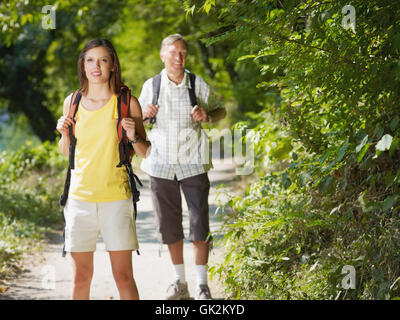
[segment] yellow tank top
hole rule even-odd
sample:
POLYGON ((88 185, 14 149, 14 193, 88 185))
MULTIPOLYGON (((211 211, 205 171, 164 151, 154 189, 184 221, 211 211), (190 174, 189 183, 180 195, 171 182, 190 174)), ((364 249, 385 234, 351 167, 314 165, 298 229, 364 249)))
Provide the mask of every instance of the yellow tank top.
POLYGON ((125 167, 116 168, 119 161, 119 156, 118 147, 119 141, 117 133, 116 119, 118 119, 117 104, 117 96, 113 95, 104 107, 95 111, 86 110, 80 102, 76 117, 75 135, 77 139, 75 154, 75 169, 71 170, 71 183, 69 193, 70 197, 77 200, 92 202, 102 202, 115 201, 127 199, 131 196, 128 177, 125 167))

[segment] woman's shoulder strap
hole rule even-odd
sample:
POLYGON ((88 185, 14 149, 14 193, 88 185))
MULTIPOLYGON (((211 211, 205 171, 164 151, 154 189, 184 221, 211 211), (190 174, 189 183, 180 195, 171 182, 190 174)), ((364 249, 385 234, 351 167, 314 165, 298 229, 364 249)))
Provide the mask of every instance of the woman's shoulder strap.
POLYGON ((72 95, 70 104, 69 115, 72 119, 74 119, 77 111, 82 94, 80 90, 78 88, 72 95))

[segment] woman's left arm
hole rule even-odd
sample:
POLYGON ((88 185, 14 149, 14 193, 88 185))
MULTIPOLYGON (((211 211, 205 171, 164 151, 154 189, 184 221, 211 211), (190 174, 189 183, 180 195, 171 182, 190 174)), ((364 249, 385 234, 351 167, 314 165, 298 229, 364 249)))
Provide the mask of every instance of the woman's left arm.
POLYGON ((140 105, 137 99, 133 95, 131 98, 129 112, 129 118, 124 118, 121 123, 123 127, 127 133, 128 139, 135 143, 131 143, 136 153, 143 158, 146 158, 150 151, 151 145, 147 138, 143 123, 142 117, 142 113, 140 105))

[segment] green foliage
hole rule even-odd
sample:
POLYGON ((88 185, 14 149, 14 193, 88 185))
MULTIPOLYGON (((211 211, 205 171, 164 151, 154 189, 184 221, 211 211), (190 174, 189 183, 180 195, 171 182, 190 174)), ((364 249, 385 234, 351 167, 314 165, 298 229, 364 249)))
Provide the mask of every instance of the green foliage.
MULTIPOLYGON (((233 298, 276 299, 387 299, 399 296, 399 191, 400 175, 399 156, 400 116, 398 106, 400 91, 400 2, 387 0, 355 0, 350 3, 355 9, 355 29, 344 28, 342 10, 348 1, 287 0, 277 1, 145 0, 115 1, 57 1, 57 28, 51 31, 40 29, 42 1, 14 1, 0 4, 0 20, 2 31, 0 35, 0 111, 18 115, 25 114, 34 131, 42 140, 55 138, 55 118, 60 116, 63 99, 77 87, 76 64, 78 51, 88 39, 96 37, 109 37, 116 46, 122 67, 123 80, 139 95, 143 81, 160 71, 159 49, 162 38, 176 32, 183 34, 189 42, 188 68, 205 78, 222 96, 229 113, 229 119, 236 123, 234 129, 249 129, 245 137, 255 148, 255 174, 243 196, 233 196, 222 208, 231 207, 233 213, 228 216, 223 240, 227 251, 225 262, 212 268, 213 272, 224 277, 228 292, 233 298), (342 268, 345 264, 355 266, 357 279, 355 290, 341 288, 342 268)), ((34 236, 38 226, 56 223, 62 216, 55 211, 66 161, 52 145, 19 148, 24 121, 19 120, 15 136, 2 127, 3 145, 6 135, 17 142, 16 152, 0 154, 0 224, 11 227, 1 229, 0 261, 13 258, 23 234, 34 236)))
POLYGON ((39 145, 41 142, 34 133, 30 130, 28 121, 27 121, 26 117, 21 116, 11 117, 5 121, 0 123, 0 151, 3 150, 15 151, 19 149, 22 145, 26 144, 39 145))
POLYGON ((0 279, 9 277, 17 271, 22 258, 23 260, 24 253, 32 253, 38 249, 38 244, 43 235, 45 228, 36 225, 32 222, 21 219, 12 219, 0 211, 0 279))
POLYGON ((46 29, 42 27, 42 19, 45 19, 46 11, 42 12, 43 7, 49 4, 43 0, 25 1, 15 0, 0 4, 0 23, 3 31, 0 35, 0 111, 18 115, 24 115, 33 131, 42 141, 49 140, 55 140, 56 117, 61 115, 63 102, 66 97, 79 86, 76 69, 78 55, 85 42, 96 37, 111 38, 118 30, 117 22, 120 12, 124 6, 122 2, 116 1, 109 2, 81 0, 60 0, 52 4, 56 9, 56 22, 55 29, 46 29))
POLYGON ((262 100, 264 112, 250 115, 239 126, 255 129, 251 136, 256 152, 256 175, 243 197, 232 197, 228 204, 234 210, 225 226, 226 235, 223 240, 228 252, 224 263, 212 271, 224 277, 228 292, 233 298, 272 299, 387 299, 399 296, 398 279, 400 275, 399 264, 399 180, 400 174, 398 142, 400 132, 398 107, 399 91, 398 63, 399 55, 398 38, 400 5, 391 1, 355 1, 351 3, 356 10, 356 31, 342 27, 342 10, 347 1, 323 2, 309 0, 304 1, 221 1, 207 13, 215 16, 220 21, 207 36, 207 43, 215 45, 229 41, 242 41, 236 55, 238 64, 251 62, 258 67, 262 79, 257 86, 269 99, 262 100), (341 288, 342 268, 345 264, 356 268, 357 285, 355 290, 341 288))
POLYGON ((35 248, 39 248, 39 240, 43 238, 46 231, 58 227, 62 221, 62 211, 58 202, 63 183, 67 161, 60 153, 57 146, 49 143, 45 143, 36 147, 22 146, 19 150, 12 152, 2 152, 0 159, 0 278, 8 276, 19 263, 25 253, 29 253, 35 248))
POLYGON ((160 71, 163 65, 159 57, 160 41, 167 35, 178 32, 185 36, 189 44, 189 54, 187 60, 187 68, 204 77, 208 83, 217 88, 217 92, 223 97, 233 119, 240 119, 243 111, 259 111, 265 94, 255 88, 260 79, 257 66, 250 61, 237 63, 236 59, 240 56, 243 48, 240 39, 227 40, 223 45, 206 44, 203 34, 210 32, 218 22, 218 18, 211 14, 217 3, 209 0, 205 6, 188 5, 189 1, 182 2, 173 0, 151 1, 138 0, 101 2, 97 1, 59 0, 53 4, 56 9, 56 29, 43 29, 41 23, 45 16, 41 9, 48 3, 40 0, 32 1, 14 0, 0 6, 0 22, 4 32, 0 34, 0 112, 18 115, 23 114, 34 132, 41 140, 56 140, 55 119, 61 115, 63 102, 68 95, 80 85, 75 71, 79 51, 87 40, 97 37, 105 37, 113 42, 118 52, 122 69, 123 81, 132 88, 133 93, 138 97, 144 81, 160 71), (191 6, 194 11, 209 12, 209 16, 187 15, 191 6), (237 104, 241 112, 235 112, 237 104))

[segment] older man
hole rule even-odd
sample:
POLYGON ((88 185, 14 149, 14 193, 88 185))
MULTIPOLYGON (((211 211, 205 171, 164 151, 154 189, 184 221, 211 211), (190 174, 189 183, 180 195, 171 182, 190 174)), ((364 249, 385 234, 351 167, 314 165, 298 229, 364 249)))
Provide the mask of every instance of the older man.
POLYGON ((209 215, 208 197, 210 185, 207 172, 212 166, 208 151, 208 140, 201 128, 201 123, 214 123, 225 117, 226 111, 210 88, 202 78, 189 72, 185 67, 188 46, 184 38, 178 33, 167 37, 162 41, 160 55, 165 67, 160 74, 146 81, 143 86, 139 101, 142 107, 145 123, 149 121, 154 124, 148 135, 152 145, 151 155, 143 161, 141 167, 150 177, 150 183, 154 208, 156 212, 160 242, 167 244, 174 269, 174 280, 167 290, 166 299, 184 299, 189 297, 185 273, 183 254, 183 243, 184 235, 182 223, 182 213, 181 188, 185 197, 189 211, 189 240, 193 243, 196 267, 197 283, 195 299, 212 299, 207 283, 207 267, 210 242, 209 215))

